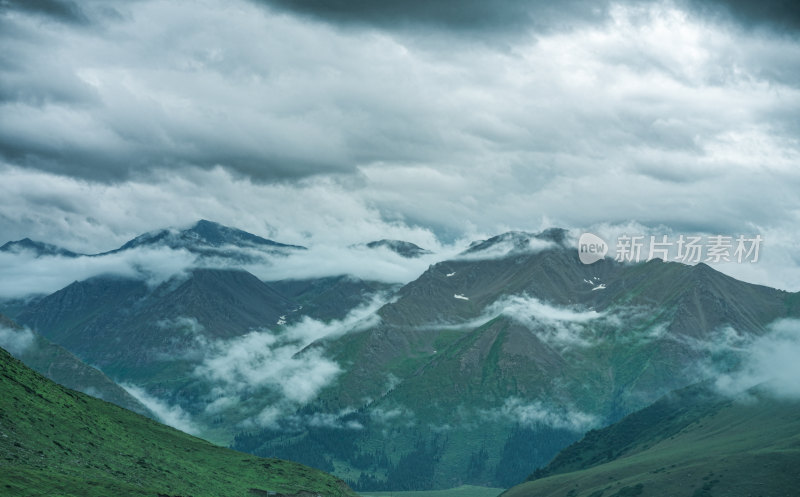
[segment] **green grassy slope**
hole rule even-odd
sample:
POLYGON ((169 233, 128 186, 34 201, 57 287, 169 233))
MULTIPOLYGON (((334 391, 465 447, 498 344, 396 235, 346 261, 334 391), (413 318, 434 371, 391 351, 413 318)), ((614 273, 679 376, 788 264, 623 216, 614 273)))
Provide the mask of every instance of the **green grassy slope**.
POLYGON ((503 497, 613 497, 636 496, 707 497, 782 496, 795 495, 800 481, 800 405, 797 401, 776 400, 757 393, 746 402, 719 398, 697 386, 673 394, 609 427, 588 433, 585 438, 561 452, 548 466, 532 475, 534 479, 508 490, 503 497))
POLYGON ((463 485, 458 487, 442 490, 416 491, 392 492, 362 492, 363 497, 495 497, 504 491, 502 488, 498 488, 469 485, 463 485))
POLYGON ((105 496, 109 495, 148 496, 246 496, 265 495, 269 492, 331 496, 352 496, 352 491, 338 479, 319 471, 295 463, 273 459, 262 459, 216 446, 105 402, 55 384, 27 367, 0 348, 0 494, 7 496, 105 496))
MULTIPOLYGON (((113 403, 131 411, 151 417, 156 418, 144 405, 100 371, 84 363, 70 352, 33 331, 28 331, 32 339, 31 344, 23 350, 15 351, 11 350, 24 364, 57 383, 67 387, 113 403)), ((24 328, 0 313, 0 326, 19 333, 25 333, 24 328)))

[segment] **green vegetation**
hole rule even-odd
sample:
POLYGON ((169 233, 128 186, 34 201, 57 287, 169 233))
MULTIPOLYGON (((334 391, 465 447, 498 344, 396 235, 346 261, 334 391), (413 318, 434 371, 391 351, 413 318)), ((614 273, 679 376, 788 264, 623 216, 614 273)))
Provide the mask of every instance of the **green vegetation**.
POLYGON ((546 467, 535 472, 530 481, 507 490, 503 497, 624 497, 628 496, 729 497, 795 495, 800 479, 800 419, 797 415, 799 405, 797 401, 777 400, 758 392, 739 402, 716 396, 702 387, 690 387, 671 395, 607 428, 590 432, 580 441, 564 450, 546 467))
POLYGON ((0 348, 0 494, 7 496, 57 495, 86 497, 115 495, 138 496, 255 496, 275 492, 286 495, 305 494, 340 497, 353 495, 351 490, 341 481, 320 471, 287 461, 259 458, 216 446, 105 402, 55 384, 27 367, 0 348))
POLYGON ((504 490, 501 488, 497 488, 467 485, 454 488, 442 490, 418 491, 384 492, 371 492, 361 493, 362 497, 496 497, 504 490))
MULTIPOLYGON (((702 264, 694 266, 656 261, 628 266, 609 259, 590 265, 581 264, 561 233, 552 230, 543 238, 562 246, 536 252, 523 250, 502 258, 450 260, 431 265, 419 278, 397 290, 394 300, 377 311, 381 321, 362 330, 329 337, 308 348, 339 364, 343 371, 306 403, 291 406, 269 429, 257 425, 257 414, 280 401, 282 390, 255 380, 251 391, 213 413, 204 408, 213 400, 216 383, 196 373, 199 362, 228 339, 271 325, 278 334, 304 315, 326 320, 339 318, 387 286, 343 277, 264 283, 247 272, 228 270, 198 270, 152 289, 138 281, 98 278, 77 283, 35 302, 19 314, 22 321, 119 380, 138 385, 160 399, 187 412, 203 437, 259 456, 291 459, 337 475, 361 491, 448 488, 465 483, 501 487, 513 485, 547 462, 591 426, 608 425, 653 402, 667 392, 696 382, 710 361, 720 370, 732 370, 739 355, 715 347, 718 331, 729 326, 747 337, 763 335, 775 319, 800 315, 800 301, 796 295, 734 280, 702 264), (504 314, 490 306, 513 296, 504 314)), ((565 465, 564 470, 584 469, 585 461, 611 462, 627 451, 624 434, 618 434, 619 444, 565 465)), ((520 232, 482 243, 483 248, 505 240, 526 248, 530 237, 520 232)), ((639 484, 634 482, 610 489, 598 488, 607 497, 639 484)), ((266 356, 252 367, 271 367, 266 356)))
POLYGON ((16 323, 0 313, 0 327, 5 327, 20 333, 29 333, 32 338, 31 344, 24 349, 16 352, 16 357, 29 367, 57 383, 72 389, 80 391, 113 403, 137 413, 153 417, 155 416, 140 402, 100 371, 84 363, 70 352, 33 331, 26 331, 16 323))

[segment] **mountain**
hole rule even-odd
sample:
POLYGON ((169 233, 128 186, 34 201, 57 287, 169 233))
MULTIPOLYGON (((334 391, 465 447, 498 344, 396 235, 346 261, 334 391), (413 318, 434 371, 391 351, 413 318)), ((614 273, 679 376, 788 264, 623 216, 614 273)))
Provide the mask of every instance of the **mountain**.
POLYGON ((796 470, 800 461, 800 419, 797 414, 800 403, 796 400, 779 400, 758 389, 741 399, 724 398, 701 384, 671 393, 649 406, 606 428, 591 431, 580 441, 563 450, 552 462, 532 475, 527 482, 510 489, 502 495, 506 497, 541 496, 558 496, 569 495, 575 497, 673 495, 701 496, 722 495, 733 497, 794 495, 800 481, 800 476, 796 470))
POLYGON ((416 258, 433 253, 431 251, 424 249, 413 243, 399 240, 382 239, 377 241, 373 241, 366 244, 366 247, 373 249, 384 248, 396 253, 402 257, 411 258, 416 258))
POLYGON ((242 335, 251 330, 273 325, 295 308, 295 304, 249 273, 241 270, 195 269, 185 275, 173 278, 153 288, 141 280, 118 277, 103 276, 72 284, 38 301, 17 316, 17 321, 34 329, 84 360, 96 365, 109 375, 135 382, 143 378, 152 379, 154 372, 163 371, 167 376, 174 371, 172 360, 192 348, 199 339, 224 339, 242 335))
POLYGON ((551 228, 539 233, 532 233, 520 231, 511 231, 490 238, 486 240, 474 241, 462 255, 471 256, 479 255, 504 256, 529 252, 534 249, 546 247, 548 244, 565 246, 567 231, 560 228, 551 228))
POLYGON ((349 312, 380 295, 393 293, 399 285, 365 280, 347 275, 307 279, 272 281, 267 282, 268 285, 284 296, 297 304, 298 308, 295 316, 306 316, 325 321, 344 318, 349 312))
POLYGON ((64 386, 110 402, 142 415, 153 417, 149 409, 100 371, 86 364, 64 348, 55 344, 33 331, 25 329, 6 317, 0 314, 0 344, 11 352, 28 366, 53 381, 64 386))
POLYGON ((216 446, 110 404, 58 385, 29 369, 0 348, 0 449, 3 457, 0 481, 5 496, 52 495, 76 496, 135 495, 147 496, 292 495, 348 496, 353 492, 342 482, 319 471, 290 462, 272 459, 261 459, 216 446))
POLYGON ((119 248, 100 255, 116 253, 139 247, 167 247, 173 249, 184 249, 201 255, 208 256, 243 258, 250 260, 258 260, 247 250, 253 250, 259 253, 273 255, 285 255, 297 250, 305 250, 305 247, 280 243, 234 228, 229 227, 207 220, 200 220, 189 228, 183 230, 171 229, 163 229, 143 234, 127 242, 119 248))
POLYGON ((8 252, 15 253, 28 252, 33 254, 37 257, 48 256, 57 256, 73 258, 77 257, 81 255, 58 246, 42 242, 35 241, 28 238, 15 241, 9 241, 0 247, 0 252, 8 252))
MULTIPOLYGON (((305 247, 280 243, 234 228, 229 227, 207 220, 200 220, 189 228, 183 229, 168 228, 145 233, 127 242, 117 249, 93 255, 95 257, 118 253, 140 247, 182 249, 206 257, 216 257, 236 259, 242 262, 260 262, 263 255, 279 256, 286 255, 298 250, 305 250, 305 247)), ((47 256, 57 256, 75 258, 83 255, 54 245, 25 238, 17 241, 9 241, 0 247, 0 252, 10 252, 14 253, 27 252, 33 253, 36 257, 47 256)))
POLYGON ((564 229, 539 233, 512 232, 474 243, 458 257, 431 265, 419 277, 398 289, 345 276, 264 283, 245 271, 197 269, 153 287, 139 280, 102 277, 75 283, 22 309, 17 318, 118 381, 131 383, 191 417, 204 435, 257 455, 293 459, 342 476, 360 490, 445 488, 465 483, 507 487, 520 481, 590 429, 613 423, 673 390, 695 383, 711 370, 736 368, 741 358, 735 342, 765 335, 775 319, 800 316, 800 295, 737 281, 703 264, 694 266, 658 261, 625 265, 608 258, 590 265, 582 264, 564 229), (349 311, 384 291, 392 296, 374 315, 351 320, 349 311))
POLYGON ((351 482, 359 490, 449 487, 465 483, 505 486, 523 479, 532 468, 541 466, 590 428, 612 423, 672 390, 690 385, 707 373, 706 366, 733 368, 741 357, 725 343, 731 333, 742 338, 764 335, 773 320, 798 315, 797 295, 735 280, 703 264, 691 266, 657 260, 638 264, 621 264, 609 259, 584 266, 561 229, 538 234, 512 233, 474 244, 459 257, 434 264, 418 278, 398 290, 393 301, 378 310, 379 324, 311 345, 345 370, 296 416, 336 418, 340 426, 360 426, 349 433, 349 453, 332 448, 341 436, 330 430, 281 425, 282 430, 266 429, 240 433, 233 446, 262 455, 315 455, 306 462, 352 474, 351 482), (402 468, 420 469, 415 460, 432 473, 425 479, 412 479, 402 468))

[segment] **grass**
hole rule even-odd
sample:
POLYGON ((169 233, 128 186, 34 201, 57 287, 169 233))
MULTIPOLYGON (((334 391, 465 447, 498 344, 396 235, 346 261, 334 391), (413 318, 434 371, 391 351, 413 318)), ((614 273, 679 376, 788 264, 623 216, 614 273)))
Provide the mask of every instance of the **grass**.
POLYGON ((111 404, 65 388, 46 379, 0 349, 0 493, 4 496, 100 496, 115 495, 138 496, 255 496, 275 492, 286 495, 308 493, 334 497, 346 497, 354 494, 343 482, 320 471, 287 461, 260 458, 216 446, 111 404))
POLYGON ((609 497, 630 495, 703 497, 724 496, 729 497, 794 495, 800 481, 800 419, 797 415, 799 402, 775 400, 762 395, 757 400, 746 403, 731 402, 709 405, 707 409, 691 414, 692 404, 661 419, 651 418, 652 426, 645 426, 635 440, 619 439, 625 429, 634 429, 630 417, 565 450, 550 466, 556 474, 522 484, 507 491, 503 497, 564 497, 609 497), (609 449, 621 452, 609 461, 595 457, 609 449), (679 418, 688 412, 689 418, 679 418))
POLYGON ((361 492, 362 497, 495 497, 504 491, 504 489, 469 485, 463 485, 458 487, 442 490, 418 491, 392 492, 361 492))

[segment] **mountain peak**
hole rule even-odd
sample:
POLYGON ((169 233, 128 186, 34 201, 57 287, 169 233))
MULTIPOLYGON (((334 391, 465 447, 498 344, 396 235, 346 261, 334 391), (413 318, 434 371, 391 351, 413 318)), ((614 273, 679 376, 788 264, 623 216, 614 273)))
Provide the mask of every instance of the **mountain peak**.
POLYGON ((76 253, 55 245, 29 239, 28 237, 15 241, 9 241, 0 247, 0 251, 17 253, 25 251, 34 253, 36 257, 47 256, 77 257, 81 254, 76 253))
POLYGON ((182 230, 171 228, 145 233, 124 244, 118 251, 144 246, 165 246, 175 249, 186 249, 190 251, 202 251, 229 246, 234 246, 240 248, 263 248, 278 250, 289 250, 304 249, 304 247, 279 243, 239 229, 226 226, 209 220, 201 219, 189 228, 182 230))
POLYGON ((554 244, 564 247, 564 243, 566 239, 567 230, 560 228, 550 228, 539 233, 534 233, 522 231, 511 231, 497 235, 486 240, 472 242, 467 250, 462 253, 465 255, 474 255, 479 253, 488 251, 493 253, 497 252, 501 252, 505 255, 516 253, 529 251, 533 249, 542 248, 549 244, 554 244))
POLYGON ((372 249, 381 248, 386 248, 394 252, 403 257, 410 258, 417 258, 432 253, 431 251, 424 249, 413 243, 401 240, 387 239, 380 239, 382 240, 373 241, 366 244, 367 247, 372 249))
POLYGON ((541 240, 546 240, 551 241, 560 245, 563 245, 566 239, 567 233, 568 235, 568 230, 561 228, 553 227, 555 228, 549 228, 533 236, 541 240))

